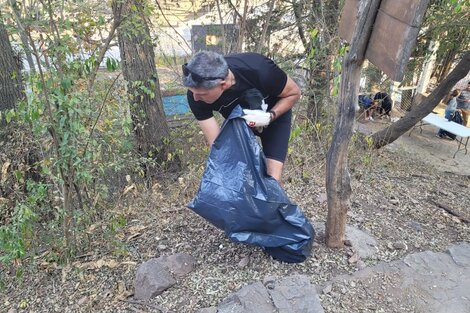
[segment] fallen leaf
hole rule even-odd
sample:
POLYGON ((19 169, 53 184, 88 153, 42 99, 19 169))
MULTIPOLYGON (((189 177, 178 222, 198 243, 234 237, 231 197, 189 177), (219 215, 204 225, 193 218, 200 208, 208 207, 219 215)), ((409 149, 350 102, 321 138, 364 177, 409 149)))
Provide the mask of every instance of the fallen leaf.
POLYGON ((126 187, 123 192, 123 195, 125 195, 130 191, 136 188, 135 184, 133 184, 131 185, 126 187))
POLYGON ((7 178, 7 175, 8 169, 11 164, 11 162, 7 161, 2 165, 1 175, 1 179, 0 181, 2 185, 6 180, 7 178))

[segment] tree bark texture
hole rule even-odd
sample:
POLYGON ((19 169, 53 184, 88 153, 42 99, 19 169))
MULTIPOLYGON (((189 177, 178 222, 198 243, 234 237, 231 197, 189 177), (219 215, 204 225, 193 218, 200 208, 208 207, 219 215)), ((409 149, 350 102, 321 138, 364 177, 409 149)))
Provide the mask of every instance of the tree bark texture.
POLYGON ((266 40, 267 31, 270 25, 272 15, 276 1, 277 0, 271 0, 269 4, 269 10, 264 23, 261 36, 256 46, 256 52, 261 53, 263 48, 264 48, 266 40))
POLYGON ((349 200, 351 195, 350 176, 348 169, 348 147, 351 138, 359 85, 361 68, 370 35, 377 10, 381 0, 362 0, 357 4, 359 5, 356 28, 353 35, 349 51, 344 58, 339 99, 339 104, 332 142, 327 155, 326 174, 326 184, 328 204, 328 213, 325 233, 327 246, 332 247, 342 247, 344 242, 347 214, 350 204, 349 200))
POLYGON ((308 81, 309 87, 306 95, 308 98, 307 115, 314 123, 321 115, 324 99, 329 96, 330 84, 331 57, 338 51, 337 40, 332 39, 336 36, 336 30, 338 26, 338 17, 340 14, 338 0, 316 0, 312 2, 307 1, 295 1, 292 5, 298 32, 308 56, 308 66, 309 70, 308 81), (313 37, 309 31, 317 30, 319 32, 313 37))
POLYGON ((293 10, 297 28, 298 33, 301 40, 305 49, 307 50, 308 46, 308 42, 306 38, 304 27, 303 25, 304 23, 302 16, 303 10, 304 5, 301 2, 303 1, 294 1, 292 5, 293 5, 293 10))
MULTIPOLYGON (((0 111, 2 112, 15 107, 17 102, 24 97, 24 88, 22 78, 20 60, 18 56, 14 52, 9 39, 3 20, 0 20, 0 111)), ((0 124, 4 122, 0 122, 0 124)))
POLYGON ((9 0, 8 2, 10 6, 18 28, 19 32, 20 39, 22 43, 24 52, 29 66, 29 70, 31 74, 35 74, 36 70, 35 65, 33 60, 31 48, 29 44, 27 31, 25 27, 21 17, 21 13, 18 6, 14 0, 9 0))
POLYGON ((399 120, 386 128, 372 135, 373 144, 376 149, 380 148, 394 141, 409 130, 434 109, 443 97, 450 93, 452 87, 469 73, 470 69, 470 51, 468 51, 463 54, 462 58, 458 64, 440 84, 435 88, 431 94, 427 97, 418 105, 412 107, 412 110, 399 120))
POLYGON ((249 0, 244 0, 244 4, 243 15, 240 19, 239 24, 239 33, 237 47, 237 52, 242 52, 243 50, 243 45, 245 37, 246 29, 246 25, 247 21, 246 20, 249 8, 249 0))
POLYGON ((139 151, 144 157, 151 157, 158 161, 166 161, 166 152, 164 148, 163 139, 169 135, 169 128, 165 117, 157 72, 155 62, 155 57, 148 24, 144 11, 146 4, 144 0, 127 0, 125 1, 114 1, 113 6, 113 14, 117 20, 122 19, 117 32, 122 63, 123 75, 128 84, 128 94, 131 100, 130 110, 139 151))

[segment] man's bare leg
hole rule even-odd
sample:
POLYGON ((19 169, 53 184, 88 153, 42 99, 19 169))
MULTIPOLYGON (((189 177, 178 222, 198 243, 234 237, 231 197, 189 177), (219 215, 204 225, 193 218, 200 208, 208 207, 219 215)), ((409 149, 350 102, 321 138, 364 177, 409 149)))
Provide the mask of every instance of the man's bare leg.
POLYGON ((282 177, 283 167, 284 163, 276 160, 267 158, 266 160, 267 170, 267 174, 273 177, 274 178, 282 185, 282 177))

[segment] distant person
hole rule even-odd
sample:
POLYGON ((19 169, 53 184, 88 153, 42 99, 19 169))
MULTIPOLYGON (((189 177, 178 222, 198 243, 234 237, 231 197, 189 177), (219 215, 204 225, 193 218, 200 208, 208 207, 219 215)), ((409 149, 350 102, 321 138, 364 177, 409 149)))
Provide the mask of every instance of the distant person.
POLYGON ((381 117, 386 116, 390 119, 391 119, 392 102, 389 95, 387 93, 383 92, 377 92, 374 97, 374 102, 378 103, 377 104, 377 108, 376 110, 380 115, 381 117))
MULTIPOLYGON (((447 98, 447 104, 445 110, 445 118, 450 121, 453 119, 457 109, 457 97, 461 94, 461 90, 459 89, 455 89, 447 98)), ((449 137, 448 132, 444 131, 446 130, 440 129, 437 134, 436 136, 440 138, 442 138, 449 137)))
POLYGON ((469 81, 466 89, 462 90, 460 94, 457 98, 457 109, 459 109, 462 113, 463 121, 463 125, 468 127, 468 123, 470 115, 470 81, 469 81))
POLYGON ((359 105, 364 111, 365 116, 365 120, 368 120, 373 121, 372 113, 372 105, 373 103, 372 98, 366 95, 359 95, 358 97, 358 101, 359 105))

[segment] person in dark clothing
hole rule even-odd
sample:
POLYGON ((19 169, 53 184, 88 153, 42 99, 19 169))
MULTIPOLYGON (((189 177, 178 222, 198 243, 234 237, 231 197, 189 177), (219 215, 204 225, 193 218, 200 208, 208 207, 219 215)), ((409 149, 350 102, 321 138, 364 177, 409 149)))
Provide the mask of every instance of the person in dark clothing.
POLYGON ((220 128, 213 114, 214 110, 220 112, 223 117, 227 118, 235 107, 240 104, 244 109, 245 115, 241 116, 246 122, 261 139, 264 153, 266 157, 267 173, 280 182, 287 152, 290 133, 292 113, 291 109, 299 99, 301 95, 300 89, 296 83, 270 59, 256 53, 242 53, 223 56, 217 53, 209 51, 201 51, 193 56, 189 62, 183 65, 183 85, 188 88, 187 96, 189 105, 209 145, 213 143, 220 131, 220 128), (253 89, 258 89, 267 105, 266 110, 260 109, 252 109, 243 99, 247 92, 253 89), (256 131, 259 127, 263 128, 262 132, 256 131))
POLYGON ((362 108, 364 110, 365 116, 365 120, 369 120, 373 121, 373 116, 372 118, 373 112, 372 104, 373 104, 372 98, 366 95, 359 95, 358 97, 358 101, 360 108, 362 108))
POLYGON ((376 102, 377 107, 376 111, 382 116, 386 116, 390 118, 391 118, 392 103, 390 97, 387 93, 383 92, 377 92, 374 97, 374 102, 376 102))

